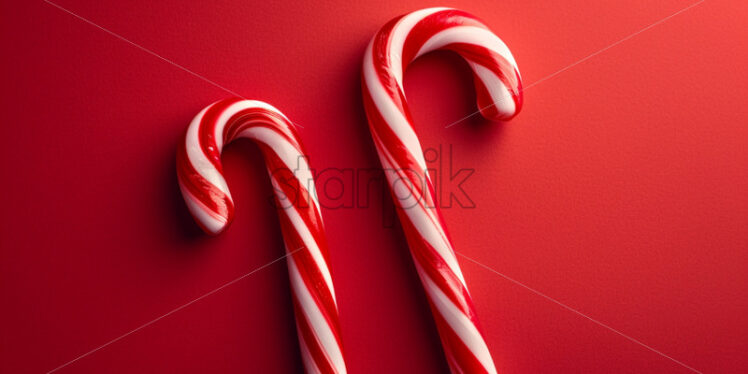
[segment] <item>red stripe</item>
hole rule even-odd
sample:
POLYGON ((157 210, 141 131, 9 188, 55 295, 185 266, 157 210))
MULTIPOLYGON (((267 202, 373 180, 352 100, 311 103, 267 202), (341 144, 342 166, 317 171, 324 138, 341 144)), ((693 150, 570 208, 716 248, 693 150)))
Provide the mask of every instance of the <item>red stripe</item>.
POLYGON ((243 131, 252 127, 265 127, 274 131, 287 140, 297 148, 301 148, 298 142, 298 135, 295 130, 295 127, 286 120, 283 116, 276 112, 262 108, 250 108, 239 111, 228 120, 223 132, 224 137, 227 143, 235 139, 243 131))
MULTIPOLYGON (((405 98, 394 76, 391 72, 390 59, 389 60, 390 53, 389 49, 390 45, 390 37, 394 27, 401 18, 396 18, 387 23, 377 34, 372 41, 372 63, 376 74, 381 84, 388 96, 401 111, 408 120, 408 124, 412 123, 410 114, 405 110, 406 106, 405 98)), ((365 64, 370 62, 364 61, 365 64)))
POLYGON ((223 173, 222 165, 220 159, 221 149, 218 149, 215 137, 215 128, 218 122, 220 115, 231 105, 242 100, 238 98, 232 98, 219 101, 208 108, 199 124, 198 135, 200 146, 206 157, 222 175, 223 173))
MULTIPOLYGON (((459 54, 467 60, 485 67, 497 75, 506 88, 508 89, 514 101, 515 107, 514 112, 509 116, 502 114, 499 118, 506 120, 514 117, 521 110, 522 102, 521 80, 519 74, 512 64, 502 56, 494 51, 479 45, 464 43, 455 43, 444 46, 444 49, 451 50, 459 54)), ((485 94, 478 95, 478 105, 480 109, 490 105, 493 108, 494 101, 485 89, 485 94)), ((482 82, 474 73, 474 78, 477 88, 479 82, 482 87, 484 87, 482 82)), ((500 119, 495 116, 486 118, 492 119, 500 119)))
POLYGON ((209 214, 220 216, 225 218, 227 223, 233 219, 234 206, 232 200, 219 189, 202 177, 189 160, 185 146, 185 140, 178 143, 177 158, 177 172, 178 178, 183 187, 188 190, 191 195, 201 202, 204 206, 210 210, 209 214))
POLYGON ((449 299, 455 304, 458 309, 470 319, 473 320, 474 312, 471 297, 462 282, 452 270, 441 256, 419 233, 413 224, 404 213, 400 215, 401 223, 411 250, 412 257, 420 266, 422 270, 449 299))
MULTIPOLYGON (((414 183, 412 187, 416 189, 416 196, 427 196, 424 192, 428 186, 424 186, 424 182, 429 180, 424 173, 416 159, 382 116, 372 99, 368 87, 364 82, 363 96, 364 104, 371 132, 379 138, 380 142, 376 143, 377 147, 385 147, 387 151, 392 157, 392 167, 397 170, 403 170, 410 174, 414 175, 418 178, 407 178, 419 183, 414 183)), ((409 113, 406 117, 409 124, 412 123, 409 113)), ((381 155, 382 150, 377 149, 381 155)))
MULTIPOLYGON (((342 346, 339 328, 339 320, 337 307, 332 295, 332 290, 328 288, 327 284, 320 270, 317 265, 307 247, 293 254, 288 260, 295 263, 305 287, 309 292, 333 334, 339 347, 342 346)), ((293 250, 304 246, 303 242, 293 226, 284 214, 280 214, 281 225, 286 245, 289 250, 293 250)), ((326 249, 325 243, 316 243, 322 248, 326 249)))
MULTIPOLYGON (((453 373, 488 373, 488 371, 469 348, 464 344, 462 340, 449 325, 439 312, 437 308, 431 302, 431 306, 435 321, 439 329, 442 343, 445 348, 447 359, 451 368, 453 373)), ((484 339, 481 335, 480 339, 484 339)))
MULTIPOLYGON (((316 206, 310 193, 302 183, 271 148, 263 144, 259 144, 264 156, 270 176, 276 183, 282 193, 291 201, 291 207, 276 201, 276 206, 280 209, 295 209, 305 225, 310 231, 316 243, 326 243, 326 239, 321 215, 316 206)), ((324 260, 329 263, 329 255, 325 247, 320 247, 324 260)))
POLYGON ((416 56, 416 54, 429 39, 438 33, 452 27, 461 26, 473 26, 488 29, 485 25, 472 15, 460 10, 450 9, 434 13, 425 17, 414 26, 409 33, 406 39, 403 47, 402 58, 403 63, 406 67, 416 56))
MULTIPOLYGON (((439 49, 454 51, 467 60, 482 65, 497 75, 510 92, 514 101, 515 107, 513 115, 509 116, 499 113, 482 81, 474 74, 479 108, 486 108, 480 112, 488 119, 510 119, 520 111, 522 104, 521 80, 518 73, 513 65, 497 52, 480 45, 469 43, 452 43, 439 49)), ((455 10, 444 10, 428 16, 416 24, 406 38, 402 51, 403 71, 415 57, 417 53, 429 39, 438 33, 452 27, 463 26, 471 26, 478 27, 488 30, 486 26, 475 17, 463 11, 455 10)))
POLYGON ((312 359, 321 373, 335 373, 335 369, 321 346, 310 325, 301 307, 296 295, 292 295, 293 303, 298 330, 300 334, 300 344, 305 344, 309 352, 312 359))

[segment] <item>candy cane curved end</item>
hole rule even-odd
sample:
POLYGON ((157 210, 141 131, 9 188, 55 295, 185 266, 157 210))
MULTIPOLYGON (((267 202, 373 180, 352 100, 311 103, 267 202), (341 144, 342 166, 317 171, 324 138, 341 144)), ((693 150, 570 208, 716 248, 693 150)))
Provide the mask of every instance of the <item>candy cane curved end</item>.
POLYGON ((225 139, 229 135, 236 136, 226 133, 228 123, 236 113, 254 114, 255 121, 278 121, 276 128, 293 132, 293 128, 284 122, 289 122, 281 112, 267 103, 253 100, 244 100, 236 98, 219 101, 208 106, 198 113, 188 127, 183 141, 179 144, 177 156, 177 169, 179 186, 189 210, 200 227, 208 234, 216 235, 223 231, 234 218, 234 204, 224 178, 220 157, 223 145, 234 139, 225 139))
POLYGON ((447 8, 428 8, 397 17, 383 26, 373 38, 365 53, 362 72, 362 92, 369 125, 376 148, 393 194, 414 262, 431 307, 449 366, 454 373, 496 373, 495 366, 478 323, 475 310, 442 218, 420 144, 416 135, 403 90, 403 73, 409 63, 425 53, 437 50, 451 50, 466 60, 472 71, 479 110, 484 117, 491 120, 509 120, 520 111, 522 104, 522 90, 521 77, 515 60, 507 46, 478 19, 463 11, 447 8))
MULTIPOLYGON (((379 30, 370 43, 365 55, 363 70, 364 81, 373 96, 386 93, 390 95, 399 94, 404 98, 402 87, 403 72, 412 61, 422 55, 435 50, 449 50, 455 52, 468 62, 473 74, 478 109, 483 116, 490 120, 509 120, 518 114, 521 109, 523 101, 521 76, 516 61, 505 43, 477 18, 466 12, 450 8, 427 8, 398 17, 392 20, 379 30)), ((374 98, 376 105, 382 110, 394 109, 374 98)))
POLYGON ((198 224, 209 234, 215 235, 223 231, 232 220, 234 213, 234 204, 223 176, 223 169, 220 158, 223 146, 238 138, 249 138, 258 144, 263 154, 274 190, 287 254, 287 262, 301 352, 306 371, 312 373, 346 373, 343 355, 337 305, 330 270, 327 242, 310 168, 294 126, 279 110, 264 102, 234 98, 215 102, 198 113, 189 126, 177 150, 177 171, 179 186, 187 206, 198 224))

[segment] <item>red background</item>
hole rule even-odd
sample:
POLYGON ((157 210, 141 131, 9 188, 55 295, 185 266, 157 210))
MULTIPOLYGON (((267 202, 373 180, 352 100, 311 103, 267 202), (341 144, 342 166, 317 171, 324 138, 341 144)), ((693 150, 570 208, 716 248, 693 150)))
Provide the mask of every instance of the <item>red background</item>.
MULTIPOLYGON (((701 372, 744 372, 748 369, 748 141, 747 2, 708 0, 527 89, 523 112, 510 123, 493 124, 474 117, 446 130, 444 126, 476 110, 468 66, 449 53, 421 58, 406 74, 405 84, 423 147, 453 146, 453 165, 477 170, 463 186, 477 207, 443 210, 457 250, 481 263, 701 372)), ((283 255, 282 240, 259 150, 247 142, 229 146, 224 157, 228 182, 237 202, 237 218, 229 230, 215 239, 202 235, 191 220, 177 189, 174 161, 176 144, 189 121, 203 106, 231 94, 43 1, 2 2, 0 21, 2 48, 2 221, 0 225, 0 372, 47 372, 283 255)), ((365 46, 378 27, 396 15, 435 4, 423 1, 317 2, 276 3, 221 0, 202 4, 171 1, 104 2, 60 0, 57 4, 153 52, 246 97, 269 101, 298 123, 314 168, 379 168, 360 101, 359 67, 365 46)), ((280 261, 62 368, 59 372, 295 372, 301 370, 285 265, 280 261)), ((332 269, 339 302, 345 352, 350 372, 446 372, 446 364, 400 228, 382 226, 382 216, 393 204, 376 196, 368 209, 323 209, 330 241, 332 269)), ((499 372, 690 372, 687 368, 472 262, 459 257, 499 372)), ((528 86, 691 4, 687 1, 530 1, 445 1, 481 17, 512 49, 528 86)))

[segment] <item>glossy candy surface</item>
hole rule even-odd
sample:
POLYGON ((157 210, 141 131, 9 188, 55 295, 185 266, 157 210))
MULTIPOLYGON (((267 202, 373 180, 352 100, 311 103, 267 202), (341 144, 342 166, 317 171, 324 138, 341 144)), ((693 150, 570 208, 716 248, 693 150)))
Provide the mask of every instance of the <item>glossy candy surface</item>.
POLYGON ((522 105, 521 79, 515 60, 505 44, 480 21, 466 12, 445 8, 430 8, 417 11, 391 20, 373 38, 364 57, 362 78, 364 103, 373 139, 388 181, 419 277, 426 292, 450 368, 455 373, 496 373, 495 366, 479 326, 474 307, 442 218, 420 144, 414 129, 403 90, 403 74, 409 63, 425 53, 438 50, 451 50, 464 58, 472 69, 478 106, 481 114, 490 120, 508 120, 518 113, 522 105))
POLYGON ((303 362, 308 373, 345 373, 346 369, 342 353, 337 303, 331 278, 327 243, 312 176, 303 148, 293 125, 280 111, 263 102, 236 98, 219 101, 203 109, 193 120, 186 132, 184 141, 180 143, 177 154, 177 171, 180 188, 191 213, 203 230, 214 236, 226 228, 234 216, 234 205, 224 178, 220 158, 223 146, 236 139, 247 138, 257 143, 263 154, 273 187, 284 239, 298 335, 303 362))

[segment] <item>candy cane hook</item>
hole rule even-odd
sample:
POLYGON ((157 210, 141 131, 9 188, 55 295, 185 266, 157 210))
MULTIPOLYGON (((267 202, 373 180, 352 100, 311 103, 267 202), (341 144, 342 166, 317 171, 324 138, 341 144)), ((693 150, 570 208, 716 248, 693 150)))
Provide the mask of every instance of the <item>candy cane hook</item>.
POLYGON ((479 109, 483 116, 492 120, 507 120, 517 114, 522 104, 521 79, 515 60, 505 44, 480 21, 466 12, 445 8, 431 8, 417 11, 391 20, 374 36, 365 54, 362 74, 363 98, 371 133, 395 201, 402 209, 398 211, 420 279, 427 294, 450 368, 455 373, 495 373, 496 369, 478 324, 475 311, 435 198, 433 186, 428 174, 422 150, 414 129, 403 91, 403 72, 409 63, 425 53, 437 50, 453 50, 467 61, 472 70, 479 109))
POLYGON ((308 373, 346 373, 343 357, 337 307, 330 271, 327 243, 311 173, 293 125, 281 112, 266 103, 235 98, 219 101, 203 109, 193 120, 187 129, 184 141, 179 144, 177 155, 177 170, 179 185, 190 212, 202 228, 209 234, 218 234, 231 222, 235 208, 223 176, 220 158, 223 145, 239 138, 253 139, 261 148, 275 192, 284 239, 298 335, 304 364, 308 373))

